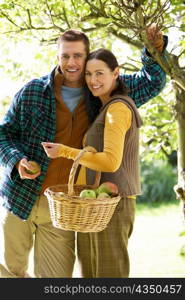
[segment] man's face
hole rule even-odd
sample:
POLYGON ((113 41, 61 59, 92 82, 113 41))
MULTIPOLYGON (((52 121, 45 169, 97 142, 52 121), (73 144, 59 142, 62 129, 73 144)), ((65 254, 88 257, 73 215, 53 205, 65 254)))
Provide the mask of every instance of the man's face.
POLYGON ((81 41, 63 41, 60 45, 58 51, 58 60, 60 68, 63 74, 64 78, 63 84, 66 86, 71 87, 81 87, 83 84, 84 80, 84 76, 85 62, 87 55, 85 47, 85 44, 81 41))

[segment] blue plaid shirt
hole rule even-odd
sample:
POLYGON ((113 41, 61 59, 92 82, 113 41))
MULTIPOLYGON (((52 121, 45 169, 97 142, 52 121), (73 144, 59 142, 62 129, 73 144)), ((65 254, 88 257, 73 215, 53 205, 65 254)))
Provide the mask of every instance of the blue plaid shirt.
MULTIPOLYGON (((15 96, 3 121, 0 125, 0 164, 4 167, 4 171, 1 175, 0 188, 0 197, 1 205, 25 221, 29 216, 35 202, 39 195, 46 173, 50 159, 46 155, 40 143, 44 141, 54 141, 56 126, 56 111, 54 89, 53 89, 55 68, 49 75, 33 80, 25 85, 15 96), (24 157, 30 160, 34 160, 38 162, 42 168, 42 174, 34 180, 21 179, 15 165, 19 161, 24 157)), ((130 90, 129 96, 133 99, 138 107, 159 94, 165 85, 166 81, 166 76, 164 72, 158 64, 154 62, 152 58, 146 55, 144 50, 142 56, 143 67, 140 71, 130 75, 122 75, 122 79, 130 90)))

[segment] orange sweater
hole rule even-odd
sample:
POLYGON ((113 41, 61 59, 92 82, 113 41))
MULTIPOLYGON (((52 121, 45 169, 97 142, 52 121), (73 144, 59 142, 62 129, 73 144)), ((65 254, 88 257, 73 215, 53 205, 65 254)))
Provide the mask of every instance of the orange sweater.
MULTIPOLYGON (((63 77, 60 73, 56 72, 54 83, 54 88, 56 100, 56 128, 55 143, 63 143, 68 146, 78 148, 78 149, 82 148, 82 140, 86 131, 87 131, 89 123, 88 122, 87 113, 85 107, 85 103, 83 99, 81 100, 73 114, 71 112, 68 108, 63 101, 61 97, 61 86, 63 81, 63 77)), ((61 157, 54 160, 51 160, 49 166, 45 179, 42 185, 41 193, 43 193, 46 188, 53 185, 60 184, 64 184, 68 183, 69 174, 73 161, 72 159, 68 159, 61 157)))

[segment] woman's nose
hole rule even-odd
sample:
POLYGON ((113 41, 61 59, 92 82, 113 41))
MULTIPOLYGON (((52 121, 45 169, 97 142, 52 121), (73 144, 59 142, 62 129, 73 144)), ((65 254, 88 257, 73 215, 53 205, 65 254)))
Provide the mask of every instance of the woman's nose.
POLYGON ((96 83, 97 79, 95 75, 92 75, 90 80, 91 84, 92 84, 96 83))

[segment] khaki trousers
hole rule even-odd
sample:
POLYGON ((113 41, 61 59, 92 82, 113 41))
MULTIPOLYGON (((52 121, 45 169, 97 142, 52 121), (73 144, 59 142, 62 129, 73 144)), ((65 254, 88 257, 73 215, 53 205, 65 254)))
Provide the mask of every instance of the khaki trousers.
POLYGON ((71 231, 64 231, 53 227, 51 222, 50 217, 47 199, 45 196, 41 196, 35 204, 28 220, 24 221, 12 214, 4 210, 1 216, 1 228, 0 237, 1 241, 0 260, 0 277, 25 277, 28 266, 29 253, 34 245, 34 272, 36 277, 41 278, 72 277, 73 267, 75 259, 75 233, 71 231))
MULTIPOLYGON (((6 210, 1 218, 1 231, 0 238, 2 239, 1 246, 3 251, 0 260, 0 277, 25 277, 26 271, 28 267, 28 260, 30 251, 34 246, 34 269, 35 277, 40 278, 59 278, 72 277, 73 270, 75 259, 75 232, 58 229, 53 227, 51 223, 47 199, 45 196, 41 196, 34 206, 31 215, 27 221, 23 221, 6 210)), ((114 277, 121 278, 129 276, 129 257, 127 248, 128 244, 128 239, 132 233, 135 213, 135 199, 121 199, 108 226, 104 231, 97 233, 77 233, 77 253, 81 268, 82 277, 86 278, 109 277, 114 277)))

